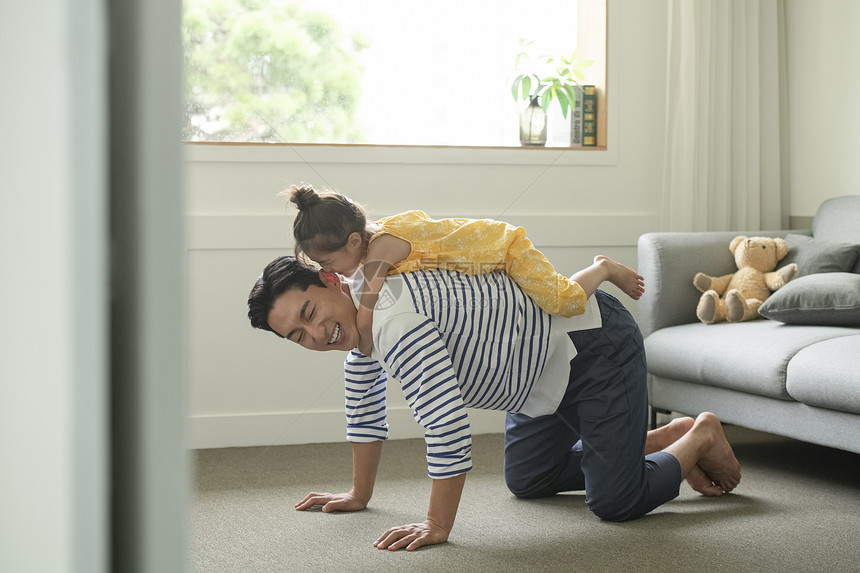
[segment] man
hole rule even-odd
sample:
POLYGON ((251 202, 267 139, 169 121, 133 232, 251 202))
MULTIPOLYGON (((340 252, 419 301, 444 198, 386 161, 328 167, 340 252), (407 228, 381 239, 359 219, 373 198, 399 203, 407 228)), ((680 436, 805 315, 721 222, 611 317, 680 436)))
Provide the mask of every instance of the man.
POLYGON ((305 266, 291 257, 280 257, 266 267, 249 295, 249 317, 254 327, 268 330, 312 350, 349 352, 345 362, 347 437, 353 443, 354 487, 344 494, 311 493, 295 505, 300 511, 321 504, 324 512, 364 510, 372 495, 383 440, 388 436, 384 400, 389 379, 401 387, 417 421, 426 429, 428 474, 433 480, 427 520, 388 529, 373 544, 380 549, 411 549, 447 541, 454 522, 467 471, 471 468, 471 436, 466 407, 507 410, 505 437, 505 479, 510 490, 520 498, 543 497, 570 490, 585 490, 588 507, 601 518, 620 521, 635 519, 677 496, 681 480, 686 478, 694 489, 708 496, 731 491, 740 481, 740 467, 716 417, 706 412, 694 421, 686 418, 647 433, 647 397, 644 352, 638 326, 620 302, 600 290, 590 299, 585 315, 568 319, 547 315, 503 272, 472 276, 449 271, 426 271, 390 276, 373 316, 373 352, 369 358, 355 350, 359 338, 356 321, 361 282, 345 283, 334 275, 305 266))

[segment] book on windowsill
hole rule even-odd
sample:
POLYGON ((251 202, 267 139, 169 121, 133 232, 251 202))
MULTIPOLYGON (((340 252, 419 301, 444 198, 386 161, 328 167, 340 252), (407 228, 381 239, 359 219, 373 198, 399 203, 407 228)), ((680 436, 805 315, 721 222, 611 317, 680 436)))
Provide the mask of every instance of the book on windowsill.
POLYGON ((583 114, 582 125, 582 147, 593 147, 597 145, 597 97, 595 85, 583 85, 583 106, 582 110, 583 114))
POLYGON ((581 148, 583 145, 582 137, 583 107, 582 87, 575 86, 576 97, 573 109, 570 112, 571 116, 570 121, 570 148, 581 148))

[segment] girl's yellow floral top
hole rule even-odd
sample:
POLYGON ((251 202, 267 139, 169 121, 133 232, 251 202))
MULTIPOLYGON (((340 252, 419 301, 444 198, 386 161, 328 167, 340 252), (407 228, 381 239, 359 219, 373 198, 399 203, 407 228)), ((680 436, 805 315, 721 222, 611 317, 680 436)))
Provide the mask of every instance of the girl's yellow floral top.
POLYGON ((453 218, 434 220, 421 211, 411 211, 384 218, 377 222, 381 230, 372 236, 370 241, 383 234, 389 234, 410 242, 412 249, 409 256, 391 267, 389 275, 429 269, 452 270, 475 275, 502 269, 547 313, 568 317, 583 314, 587 297, 580 285, 557 272, 542 253, 533 246, 522 227, 515 227, 505 222, 488 219, 453 218))

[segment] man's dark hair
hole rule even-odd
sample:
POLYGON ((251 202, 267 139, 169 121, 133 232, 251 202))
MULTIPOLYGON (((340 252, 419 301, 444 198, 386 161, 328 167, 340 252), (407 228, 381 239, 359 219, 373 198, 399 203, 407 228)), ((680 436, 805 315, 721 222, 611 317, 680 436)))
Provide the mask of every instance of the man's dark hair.
POLYGON ((310 286, 324 287, 317 270, 289 256, 281 256, 269 263, 265 268, 252 289, 248 298, 248 316, 253 327, 273 332, 279 336, 268 324, 268 315, 272 308, 276 299, 289 289, 296 289, 304 291, 310 286))

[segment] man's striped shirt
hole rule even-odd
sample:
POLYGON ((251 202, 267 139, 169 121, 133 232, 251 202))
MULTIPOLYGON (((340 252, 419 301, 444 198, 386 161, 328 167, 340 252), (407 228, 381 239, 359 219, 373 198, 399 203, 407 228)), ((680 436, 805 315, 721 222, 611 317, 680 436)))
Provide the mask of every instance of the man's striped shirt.
MULTIPOLYGON (((567 385, 566 367, 575 352, 565 332, 576 328, 553 329, 556 319, 542 311, 508 276, 499 271, 475 276, 449 271, 422 271, 388 277, 374 312, 373 327, 374 349, 370 358, 353 349, 345 361, 347 439, 356 443, 388 438, 385 397, 389 379, 398 382, 417 422, 424 427, 427 446, 428 475, 433 478, 447 478, 471 470, 471 431, 466 407, 541 415, 554 412, 567 385), (542 379, 549 355, 556 357, 554 375, 542 379)), ((353 298, 358 300, 359 281, 353 283, 353 298)), ((593 321, 584 323, 593 328, 593 321)))

